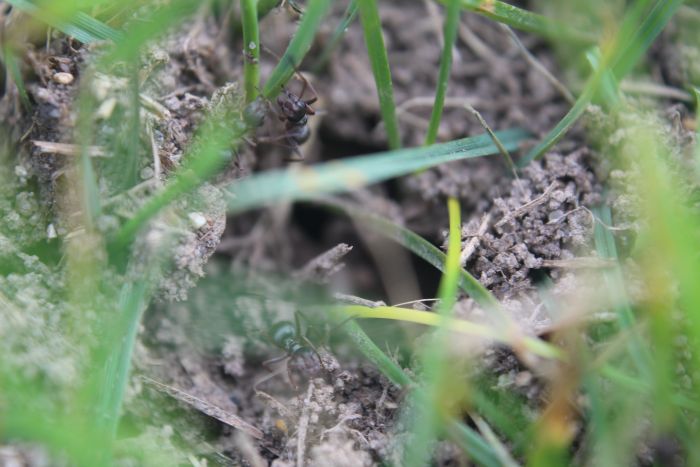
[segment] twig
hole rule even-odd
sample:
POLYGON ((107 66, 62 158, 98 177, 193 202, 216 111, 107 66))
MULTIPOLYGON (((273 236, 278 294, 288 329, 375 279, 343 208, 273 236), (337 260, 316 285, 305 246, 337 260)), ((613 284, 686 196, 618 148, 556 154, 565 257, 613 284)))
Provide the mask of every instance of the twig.
POLYGON ((373 301, 352 295, 345 294, 341 293, 334 293, 333 297, 338 300, 345 303, 354 304, 368 307, 373 308, 381 306, 386 306, 386 303, 382 301, 373 301))
POLYGON ((164 393, 179 401, 184 403, 209 416, 218 420, 227 425, 240 430, 257 439, 263 439, 263 432, 236 415, 225 411, 217 406, 209 403, 176 388, 159 382, 145 376, 141 376, 142 380, 149 384, 159 391, 164 393))
POLYGON ((607 268, 615 266, 616 262, 612 260, 596 257, 576 257, 578 258, 554 260, 542 260, 541 267, 552 268, 582 269, 593 268, 607 268))
POLYGON ((572 93, 530 52, 520 40, 515 32, 506 24, 500 23, 500 25, 509 35, 518 48, 525 59, 529 63, 549 81, 552 86, 571 104, 573 105, 576 100, 572 93))
POLYGON ((475 116, 479 122, 489 135, 501 154, 502 154, 513 174, 522 196, 525 196, 524 190, 522 186, 522 183, 517 173, 517 170, 513 160, 508 150, 503 145, 490 127, 478 111, 473 106, 465 105, 465 108, 475 116))
MULTIPOLYGON (((40 154, 55 154, 69 156, 79 156, 81 153, 82 146, 74 144, 62 143, 47 141, 43 141, 31 140, 32 144, 40 150, 40 154)), ((107 157, 103 148, 98 146, 88 146, 87 150, 89 157, 107 157)))
POLYGON ((663 98, 675 99, 684 102, 693 102, 694 100, 690 93, 676 88, 655 83, 635 81, 624 80, 620 85, 621 90, 627 92, 663 98))
POLYGON ((521 216, 536 207, 546 202, 554 188, 558 185, 558 181, 553 181, 541 195, 518 208, 516 210, 506 214, 502 219, 495 224, 496 228, 500 227, 511 220, 521 216))
POLYGON ((153 159, 153 167, 154 171, 153 178, 155 186, 161 186, 161 174, 162 170, 158 147, 153 129, 152 123, 148 121, 147 127, 150 138, 151 148, 153 159))
POLYGON ((482 221, 475 235, 472 236, 472 237, 464 248, 460 256, 460 263, 462 267, 464 267, 475 250, 480 241, 480 237, 481 237, 485 234, 489 224, 491 220, 491 215, 492 214, 488 213, 483 216, 482 221))
POLYGON ((308 431, 308 427, 310 416, 309 412, 310 412, 311 399, 313 394, 314 386, 313 381, 310 381, 306 396, 304 402, 304 408, 298 424, 297 439, 297 467, 303 467, 306 444, 306 438, 308 431))

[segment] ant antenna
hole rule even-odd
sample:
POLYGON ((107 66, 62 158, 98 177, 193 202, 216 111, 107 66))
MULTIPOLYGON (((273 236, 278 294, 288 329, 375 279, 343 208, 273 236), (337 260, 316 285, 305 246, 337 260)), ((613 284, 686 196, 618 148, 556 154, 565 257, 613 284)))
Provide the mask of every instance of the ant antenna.
MULTIPOLYGON (((302 99, 307 88, 312 92, 313 97, 306 101, 307 104, 312 104, 318 100, 318 93, 306 77, 302 73, 295 64, 293 58, 287 54, 281 56, 266 46, 261 44, 261 50, 271 55, 279 61, 279 62, 286 61, 289 66, 294 70, 294 74, 303 84, 303 88, 299 95, 302 99)), ((282 85, 283 89, 284 85, 282 85)))

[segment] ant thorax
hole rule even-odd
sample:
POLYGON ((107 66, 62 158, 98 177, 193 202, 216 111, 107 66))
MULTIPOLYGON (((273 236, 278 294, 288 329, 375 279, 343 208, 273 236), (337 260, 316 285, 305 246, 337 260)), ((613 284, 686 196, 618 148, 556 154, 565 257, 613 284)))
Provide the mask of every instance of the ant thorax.
POLYGON ((316 93, 308 82, 304 79, 302 89, 298 95, 283 86, 280 93, 274 103, 261 97, 252 102, 246 109, 246 120, 251 128, 256 128, 255 142, 270 143, 291 148, 294 153, 300 157, 299 146, 306 142, 311 134, 308 124, 308 116, 317 114, 311 104, 317 101, 316 93), (303 98, 308 89, 315 95, 307 100, 303 98), (271 114, 276 115, 277 119, 265 118, 271 114), (283 125, 274 125, 274 120, 279 120, 283 125))

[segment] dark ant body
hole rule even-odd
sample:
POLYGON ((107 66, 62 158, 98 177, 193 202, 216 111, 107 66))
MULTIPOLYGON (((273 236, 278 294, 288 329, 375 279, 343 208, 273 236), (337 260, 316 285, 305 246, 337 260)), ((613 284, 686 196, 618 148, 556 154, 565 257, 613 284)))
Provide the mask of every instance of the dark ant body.
POLYGON ((311 133, 308 123, 308 116, 317 114, 315 110, 311 105, 318 100, 318 96, 309 82, 299 73, 300 79, 304 82, 303 87, 299 96, 283 86, 281 90, 281 94, 276 101, 278 109, 274 108, 261 97, 251 103, 246 109, 246 120, 251 128, 260 127, 264 122, 265 115, 269 109, 273 111, 284 124, 285 133, 277 136, 264 136, 255 138, 260 142, 275 142, 284 141, 301 160, 302 156, 298 148, 309 139, 311 133), (308 87, 314 95, 310 99, 302 99, 308 87))
POLYGON ((310 135, 310 130, 308 126, 308 116, 317 113, 310 105, 317 101, 317 95, 307 100, 303 100, 303 95, 308 83, 304 80, 304 87, 299 97, 283 87, 282 90, 282 96, 278 97, 277 102, 282 112, 285 122, 286 136, 288 141, 293 142, 297 147, 307 141, 310 135))
POLYGON ((285 320, 274 323, 269 332, 269 337, 273 344, 285 352, 284 354, 270 359, 263 362, 263 366, 272 372, 255 383, 254 390, 258 392, 257 386, 274 377, 282 371, 286 370, 290 383, 294 385, 289 365, 294 362, 294 368, 308 375, 315 376, 321 371, 328 372, 323 360, 315 346, 302 331, 301 320, 302 312, 296 311, 294 318, 294 323, 285 320), (271 366, 280 362, 286 362, 281 370, 273 370, 271 366))

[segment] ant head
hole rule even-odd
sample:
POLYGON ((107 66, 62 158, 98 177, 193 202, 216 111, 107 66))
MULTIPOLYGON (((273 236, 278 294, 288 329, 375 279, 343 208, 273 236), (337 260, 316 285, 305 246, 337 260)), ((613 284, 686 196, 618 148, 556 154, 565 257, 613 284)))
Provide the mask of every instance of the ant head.
POLYGON ((279 106, 287 119, 294 122, 300 122, 309 112, 309 106, 300 98, 285 88, 283 88, 283 96, 278 97, 277 101, 279 106))

